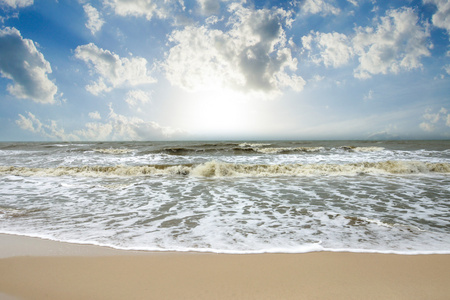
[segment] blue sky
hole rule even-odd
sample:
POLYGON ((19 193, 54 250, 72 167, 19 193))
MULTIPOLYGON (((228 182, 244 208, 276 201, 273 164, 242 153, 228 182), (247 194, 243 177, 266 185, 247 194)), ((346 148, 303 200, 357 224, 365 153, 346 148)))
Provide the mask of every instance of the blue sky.
POLYGON ((211 0, 107 0, 99 1, 67 0, 0 0, 0 141, 91 140, 290 139, 450 139, 450 2, 445 0, 402 1, 349 0, 249 1, 211 0))

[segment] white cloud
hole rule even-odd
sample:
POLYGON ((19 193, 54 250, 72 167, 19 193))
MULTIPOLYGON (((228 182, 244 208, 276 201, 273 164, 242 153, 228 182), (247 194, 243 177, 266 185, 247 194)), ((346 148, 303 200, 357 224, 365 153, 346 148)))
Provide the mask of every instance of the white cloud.
POLYGON ((36 48, 35 43, 29 39, 23 39, 18 29, 6 27, 0 31, 0 72, 1 76, 13 80, 14 84, 7 87, 8 91, 13 95, 19 98, 27 98, 40 103, 55 103, 55 95, 57 92, 57 87, 52 81, 48 79, 47 74, 52 72, 50 64, 36 48))
POLYGON ((327 15, 332 14, 336 15, 340 13, 340 9, 333 5, 334 4, 331 3, 335 1, 323 0, 306 0, 301 2, 300 3, 300 10, 305 14, 318 14, 327 15))
POLYGON ((132 90, 127 93, 126 100, 130 107, 134 107, 140 105, 138 104, 142 104, 149 103, 151 99, 151 94, 142 90, 132 90))
POLYGON ((14 8, 14 9, 28 6, 33 5, 34 1, 35 0, 0 0, 0 6, 6 5, 11 7, 14 8))
POLYGON ((19 115, 20 119, 16 120, 16 124, 23 129, 26 130, 36 133, 38 133, 42 131, 42 124, 32 113, 28 112, 28 118, 20 114, 19 115))
POLYGON ((423 123, 419 123, 421 124, 419 125, 422 130, 429 132, 433 132, 435 130, 435 126, 432 125, 432 124, 425 122, 421 122, 423 123))
POLYGON ((231 13, 227 29, 223 31, 203 26, 198 27, 188 26, 181 30, 174 31, 170 36, 170 41, 175 44, 168 52, 166 60, 163 64, 168 79, 173 84, 189 90, 205 90, 223 87, 238 89, 247 92, 261 92, 267 94, 279 92, 283 87, 290 87, 296 90, 301 90, 305 83, 302 78, 294 74, 297 68, 297 60, 292 57, 290 48, 288 48, 284 30, 282 24, 290 23, 290 15, 281 9, 273 10, 264 9, 256 10, 245 8, 238 4, 232 4, 229 9, 231 13))
POLYGON ((354 76, 362 79, 369 78, 374 74, 397 73, 402 70, 409 70, 421 67, 420 57, 431 55, 429 50, 432 46, 426 42, 430 35, 427 29, 419 24, 417 14, 410 8, 402 8, 395 10, 391 10, 373 27, 358 27, 353 37, 338 33, 322 33, 313 31, 308 35, 302 37, 303 48, 313 62, 317 64, 322 63, 326 66, 338 67, 347 64, 354 56, 358 57, 359 65, 354 71, 354 76))
POLYGON ((173 11, 177 8, 184 10, 184 2, 181 0, 105 0, 104 3, 107 6, 111 7, 117 15, 124 16, 145 17, 148 21, 155 17, 162 19, 166 18, 172 15, 173 17, 173 11))
POLYGON ((423 118, 431 122, 432 123, 436 123, 440 120, 441 116, 441 113, 444 114, 447 112, 445 108, 441 108, 441 110, 437 113, 432 113, 432 110, 429 108, 428 108, 423 116, 423 118))
MULTIPOLYGON (((20 128, 53 140, 145 140, 156 140, 178 138, 184 137, 187 133, 181 130, 162 126, 155 122, 149 121, 144 121, 141 119, 133 117, 128 117, 115 113, 110 103, 110 114, 105 122, 89 122, 85 124, 84 128, 80 130, 76 130, 71 133, 65 133, 64 129, 59 127, 56 121, 50 120, 44 124, 30 112, 25 116, 19 114, 19 119, 15 122, 20 128)), ((99 113, 95 112, 91 117, 95 116, 99 113)))
POLYGON ((224 17, 223 16, 220 20, 216 15, 212 15, 207 18, 206 17, 205 23, 208 24, 212 25, 218 23, 219 21, 223 21, 224 17))
POLYGON ((27 130, 31 132, 36 133, 47 138, 62 140, 80 140, 77 136, 73 134, 66 134, 64 129, 58 127, 57 123, 53 120, 49 120, 49 124, 44 124, 38 119, 32 113, 28 112, 28 117, 22 116, 24 115, 19 114, 19 119, 15 121, 17 125, 24 130, 27 130))
POLYGON ((90 118, 96 120, 100 120, 101 118, 101 117, 98 111, 94 111, 96 112, 90 112, 89 115, 90 118))
POLYGON ((410 70, 416 68, 421 67, 420 58, 423 56, 430 56, 429 47, 427 43, 427 39, 430 35, 426 29, 418 24, 418 18, 415 12, 410 8, 402 8, 395 10, 391 10, 387 12, 386 16, 381 18, 381 22, 377 24, 376 28, 368 27, 363 28, 359 27, 353 41, 354 50, 359 57, 360 65, 355 71, 355 77, 360 78, 369 78, 373 74, 387 74, 388 72, 397 73, 401 70, 410 70))
POLYGON ((444 125, 450 127, 450 114, 448 114, 448 110, 446 108, 442 107, 441 108, 438 112, 434 113, 432 109, 428 107, 422 117, 427 121, 420 124, 420 128, 424 130, 425 131, 431 132, 435 130, 437 126, 441 126, 444 125))
POLYGON ((98 95, 103 92, 108 92, 117 87, 130 86, 135 86, 143 84, 147 84, 156 82, 156 80, 150 76, 150 72, 147 68, 147 60, 141 57, 121 58, 115 53, 98 48, 95 44, 91 43, 86 45, 78 46, 75 51, 75 57, 82 60, 87 63, 91 70, 98 75, 97 81, 87 86, 86 89, 94 95, 98 95))
POLYGON ((128 117, 115 113, 110 103, 110 113, 106 122, 102 123, 87 123, 84 129, 73 132, 82 139, 93 140, 154 140, 175 138, 184 136, 187 133, 181 130, 162 126, 155 122, 151 121, 143 121, 142 119, 134 117, 128 117))
POLYGON ((302 37, 302 42, 304 49, 309 50, 309 54, 312 61, 318 64, 322 63, 326 66, 338 67, 347 63, 354 54, 350 39, 346 35, 334 32, 332 33, 322 33, 313 31, 308 35, 302 37), (319 54, 312 54, 317 52, 319 54))
POLYGON ((433 15, 432 20, 433 25, 437 27, 442 28, 446 30, 449 35, 450 33, 450 1, 446 0, 424 0, 424 3, 431 3, 437 6, 437 10, 435 14, 433 15))
POLYGON ((123 16, 134 16, 139 17, 144 16, 149 20, 156 14, 158 14, 158 10, 155 1, 149 0, 106 0, 104 3, 114 9, 116 14, 123 16))
POLYGON ((104 22, 96 8, 93 7, 89 4, 84 4, 83 8, 88 18, 88 20, 86 24, 85 25, 91 32, 94 36, 100 30, 104 23, 104 22))
POLYGON ((75 133, 81 140, 100 141, 105 141, 110 140, 110 137, 113 130, 113 128, 112 124, 108 123, 91 122, 85 124, 85 128, 84 129, 75 131, 75 133))

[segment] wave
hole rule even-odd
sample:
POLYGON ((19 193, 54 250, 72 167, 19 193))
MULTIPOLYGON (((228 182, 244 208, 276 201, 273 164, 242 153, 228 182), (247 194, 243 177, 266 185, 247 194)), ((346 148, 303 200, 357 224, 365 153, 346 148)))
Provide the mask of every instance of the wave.
POLYGON ((23 237, 36 238, 47 241, 53 241, 67 243, 75 245, 92 245, 100 247, 106 247, 112 249, 127 251, 144 251, 166 253, 174 252, 183 253, 189 252, 194 253, 230 254, 262 254, 266 253, 279 254, 295 254, 317 252, 355 253, 371 253, 386 254, 409 255, 439 255, 450 254, 450 250, 415 250, 411 249, 405 250, 378 249, 364 248, 331 248, 322 246, 321 242, 305 244, 304 245, 279 247, 275 246, 269 246, 263 249, 252 250, 232 249, 200 248, 192 247, 174 246, 167 248, 163 248, 156 246, 150 246, 146 245, 140 246, 127 246, 121 245, 111 242, 100 242, 91 240, 56 237, 50 234, 25 233, 16 231, 5 230, 1 229, 0 234, 5 234, 23 237))
POLYGON ((258 147, 269 146, 272 144, 262 143, 250 143, 244 142, 246 143, 242 143, 238 145, 239 147, 244 148, 253 148, 258 147))
POLYGON ((265 147, 271 144, 256 144, 242 143, 244 144, 235 145, 231 144, 227 146, 220 145, 220 146, 215 145, 206 147, 171 147, 165 148, 159 151, 152 151, 152 153, 157 153, 163 152, 164 154, 177 155, 184 155, 197 154, 212 153, 223 154, 221 153, 235 154, 233 155, 240 154, 289 154, 303 152, 318 152, 326 149, 323 147, 265 147))
POLYGON ((134 149, 119 149, 109 148, 107 149, 93 149, 94 152, 97 152, 105 154, 126 154, 135 151, 134 149))
POLYGON ((90 177, 113 176, 132 176, 155 175, 188 175, 191 169, 190 165, 175 165, 177 166, 161 165, 135 166, 127 166, 120 165, 116 166, 85 166, 75 167, 61 166, 53 168, 36 168, 22 167, 6 166, 8 167, 0 166, 0 174, 6 174, 22 176, 83 176, 90 177))
POLYGON ((374 147, 376 146, 368 147, 362 147, 346 146, 348 147, 343 147, 344 149, 352 152, 377 152, 385 150, 385 148, 383 147, 374 147))
POLYGON ((303 164, 261 165, 239 164, 234 164, 211 161, 197 166, 192 170, 191 174, 195 176, 210 177, 232 177, 253 176, 258 177, 281 176, 297 176, 320 175, 349 175, 372 174, 415 174, 438 173, 450 173, 450 164, 446 163, 429 163, 413 161, 396 161, 374 162, 369 162, 345 164, 303 164))
POLYGON ((450 173, 450 163, 432 163, 416 161, 397 161, 369 162, 342 164, 280 164, 268 165, 246 164, 237 164, 215 161, 211 161, 202 164, 164 165, 126 166, 122 165, 114 166, 78 166, 80 167, 61 166, 53 168, 36 168, 9 166, 0 166, 0 174, 5 175, 30 176, 82 176, 91 177, 114 176, 130 176, 179 175, 199 177, 264 177, 287 176, 310 176, 343 175, 350 176, 363 175, 392 174, 405 175, 409 174, 450 173))
POLYGON ((32 209, 19 209, 10 207, 0 206, 0 220, 3 216, 3 218, 14 218, 25 217, 33 213, 42 211, 43 209, 36 208, 32 209))
POLYGON ((385 150, 385 147, 371 146, 348 146, 328 147, 324 145, 308 146, 300 144, 292 145, 269 143, 252 143, 248 142, 242 143, 236 143, 230 142, 228 143, 206 143, 188 144, 166 145, 154 145, 143 147, 137 147, 137 145, 124 145, 121 147, 113 147, 107 148, 100 147, 92 149, 89 145, 85 147, 70 149, 70 152, 95 152, 105 154, 119 155, 134 152, 138 155, 155 154, 160 154, 180 156, 209 154, 216 155, 250 155, 254 154, 259 155, 294 154, 320 152, 340 152, 344 151, 349 152, 377 152, 385 150))
POLYGON ((286 154, 300 152, 319 152, 324 150, 326 148, 322 147, 305 147, 287 148, 283 147, 281 148, 268 148, 252 149, 256 152, 268 154, 286 154))

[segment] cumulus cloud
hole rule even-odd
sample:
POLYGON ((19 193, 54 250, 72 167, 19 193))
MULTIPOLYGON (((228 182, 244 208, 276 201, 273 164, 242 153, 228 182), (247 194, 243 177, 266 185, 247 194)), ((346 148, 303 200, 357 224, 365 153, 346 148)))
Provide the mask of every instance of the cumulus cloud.
POLYGON ((270 10, 266 9, 256 10, 245 8, 238 4, 232 4, 229 8, 231 14, 226 30, 212 29, 207 26, 188 26, 181 30, 175 30, 170 36, 170 40, 174 45, 169 51, 163 65, 168 79, 173 84, 189 90, 205 90, 217 87, 224 87, 238 89, 247 92, 261 92, 267 94, 279 92, 281 88, 288 87, 298 90, 302 89, 305 83, 303 79, 295 74, 297 67, 297 60, 293 57, 287 43, 283 26, 290 22, 290 15, 282 9, 270 10))
POLYGON ((129 105, 131 107, 135 107, 139 105, 140 104, 145 104, 150 102, 151 98, 151 94, 148 92, 141 90, 132 90, 128 92, 125 100, 129 105))
POLYGON ((89 4, 85 4, 83 7, 84 11, 88 18, 87 22, 85 25, 91 32, 94 36, 100 30, 104 23, 104 21, 101 17, 97 9, 93 7, 89 4))
POLYGON ((162 19, 169 17, 175 9, 179 7, 184 10, 184 4, 182 0, 105 0, 104 3, 107 6, 111 7, 117 15, 124 16, 145 17, 148 21, 155 17, 162 19))
POLYGON ((144 140, 169 139, 183 136, 187 133, 181 130, 162 126, 155 122, 151 121, 145 121, 139 118, 133 117, 128 117, 116 113, 110 103, 110 113, 106 122, 87 123, 84 129, 73 132, 82 139, 85 140, 144 140))
POLYGON ((98 74, 98 80, 85 87, 88 91, 95 95, 98 95, 103 92, 108 92, 117 87, 130 86, 135 86, 143 84, 147 84, 157 82, 154 78, 150 76, 150 72, 147 68, 147 60, 141 57, 123 58, 112 52, 99 48, 95 44, 91 43, 86 45, 78 46, 75 51, 75 57, 87 63, 92 72, 98 74))
POLYGON ((438 126, 446 125, 444 126, 450 127, 450 114, 449 114, 447 109, 443 107, 441 107, 441 109, 437 112, 433 112, 432 108, 427 108, 423 116, 422 117, 427 121, 425 121, 420 124, 420 128, 424 130, 424 131, 433 132, 436 128, 438 126))
POLYGON ((354 71, 354 76, 362 79, 369 78, 373 75, 380 74, 397 73, 402 70, 411 70, 422 66, 420 59, 424 56, 430 56, 431 45, 426 42, 430 35, 426 27, 421 25, 415 12, 410 7, 387 11, 386 15, 378 20, 374 27, 358 27, 352 37, 339 33, 322 33, 313 31, 308 35, 302 37, 303 48, 311 60, 317 64, 322 63, 326 66, 338 67, 346 64, 354 57, 358 57, 359 64, 354 71))
POLYGON ((42 124, 32 113, 28 112, 28 117, 22 116, 24 115, 19 114, 19 118, 20 119, 16 120, 16 124, 23 129, 26 130, 36 133, 37 132, 38 133, 42 131, 42 124))
POLYGON ((18 8, 26 7, 34 4, 34 0, 0 0, 0 6, 7 6, 11 7, 15 9, 18 8))
POLYGON ((340 13, 340 9, 335 6, 332 3, 335 1, 319 0, 305 0, 300 2, 300 7, 301 11, 305 14, 318 14, 327 15, 332 14, 336 15, 340 13))
MULTIPOLYGON (((26 116, 19 114, 19 119, 15 122, 20 128, 40 135, 46 138, 54 140, 91 140, 95 141, 104 140, 156 140, 180 138, 187 134, 185 131, 168 127, 162 126, 155 122, 149 121, 144 121, 141 119, 133 117, 128 117, 115 113, 110 103, 110 112, 107 119, 103 122, 89 122, 85 124, 83 129, 74 131, 71 133, 66 133, 64 129, 58 126, 57 121, 51 120, 44 123, 39 120, 36 116, 29 112, 26 116)), ((92 119, 97 119, 98 112, 89 114, 92 119)))
POLYGON ((94 111, 96 112, 91 112, 90 111, 89 116, 91 119, 100 120, 101 118, 101 117, 98 111, 94 111))
POLYGON ((389 10, 385 16, 381 18, 381 22, 377 24, 376 28, 368 27, 363 28, 359 27, 353 41, 355 51, 359 57, 360 65, 355 71, 355 77, 360 78, 369 78, 373 74, 387 74, 388 72, 397 73, 401 70, 410 70, 416 68, 421 67, 420 58, 423 56, 430 56, 429 50, 430 46, 427 42, 427 39, 430 35, 426 29, 418 23, 418 18, 415 12, 410 8, 403 8, 395 10, 389 10))
POLYGON ((424 3, 430 3, 436 5, 437 9, 436 13, 433 15, 432 20, 433 25, 437 27, 442 28, 446 30, 449 35, 450 33, 450 1, 446 0, 424 0, 424 3))
POLYGON ((312 31, 309 35, 302 37, 302 42, 304 49, 309 51, 311 60, 316 63, 322 63, 326 66, 338 67, 347 63, 354 54, 350 39, 344 34, 334 32, 332 33, 321 33, 312 31), (317 53, 319 54, 312 54, 317 53))
POLYGON ((419 125, 422 130, 429 132, 433 132, 435 130, 435 126, 431 124, 426 122, 421 122, 423 123, 419 123, 421 124, 419 125))
POLYGON ((7 89, 13 95, 19 98, 28 99, 41 103, 55 103, 55 96, 57 92, 57 87, 46 75, 52 72, 50 64, 38 50, 32 40, 22 38, 21 34, 17 29, 6 27, 0 31, 0 72, 1 76, 10 79, 14 82, 13 85, 8 85, 7 89))
POLYGON ((65 140, 79 140, 78 136, 71 134, 66 134, 64 129, 60 128, 54 120, 50 120, 47 125, 43 123, 33 114, 28 111, 27 116, 19 115, 19 119, 15 121, 17 125, 24 130, 30 131, 31 132, 36 133, 44 137, 52 139, 65 140))

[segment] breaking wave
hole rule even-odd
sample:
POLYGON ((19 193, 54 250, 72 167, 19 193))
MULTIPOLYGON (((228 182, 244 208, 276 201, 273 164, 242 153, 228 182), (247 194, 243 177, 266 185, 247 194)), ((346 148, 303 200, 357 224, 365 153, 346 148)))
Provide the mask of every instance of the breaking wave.
MULTIPOLYGON (((260 154, 290 154, 302 152, 318 152, 326 149, 323 147, 266 147, 271 145, 269 144, 255 144, 244 143, 237 145, 228 145, 225 147, 210 146, 204 147, 171 147, 162 149, 162 152, 166 154, 176 155, 180 155, 199 154, 203 153, 244 154, 249 154, 253 153, 260 154)), ((155 153, 159 153, 161 151, 155 151, 155 153)))
POLYGON ((385 148, 383 147, 374 147, 376 146, 368 147, 361 147, 347 146, 343 146, 345 147, 341 147, 345 150, 353 152, 376 152, 385 150, 385 148))
POLYGON ((119 155, 131 153, 135 153, 139 155, 152 154, 162 154, 178 156, 195 155, 209 154, 218 155, 242 155, 263 154, 267 155, 276 154, 289 154, 312 153, 322 152, 325 153, 357 152, 377 152, 385 150, 385 147, 370 146, 366 147, 362 146, 352 146, 352 145, 336 147, 316 146, 305 146, 301 145, 291 146, 282 144, 258 143, 249 143, 205 143, 182 145, 167 145, 146 147, 142 149, 138 149, 132 145, 125 145, 119 148, 112 147, 110 148, 97 148, 83 147, 79 149, 71 149, 71 151, 80 152, 92 152, 111 155, 119 155))
POLYGON ((262 148, 252 149, 256 152, 268 154, 286 154, 300 152, 317 152, 321 151, 325 149, 324 147, 298 147, 296 148, 262 148))
POLYGON ((108 149, 93 149, 94 153, 95 152, 106 154, 126 154, 135 151, 134 149, 118 149, 110 148, 108 149))
POLYGON ((277 164, 271 165, 249 164, 238 164, 215 161, 211 161, 201 164, 161 165, 127 166, 123 165, 111 166, 61 166, 53 168, 36 168, 9 166, 0 166, 0 174, 5 175, 30 176, 80 176, 93 177, 116 176, 132 176, 179 175, 199 177, 265 177, 288 176, 324 176, 328 175, 332 176, 341 175, 352 176, 368 174, 393 174, 404 175, 411 174, 450 173, 450 163, 432 163, 416 161, 392 161, 351 163, 343 164, 277 164))

